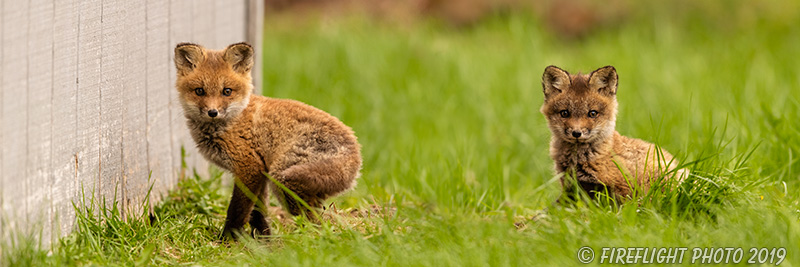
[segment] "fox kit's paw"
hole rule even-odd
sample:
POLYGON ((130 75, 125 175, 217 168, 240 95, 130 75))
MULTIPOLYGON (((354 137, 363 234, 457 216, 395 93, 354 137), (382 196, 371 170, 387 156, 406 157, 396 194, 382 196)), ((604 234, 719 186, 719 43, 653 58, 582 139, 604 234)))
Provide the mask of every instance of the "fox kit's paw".
POLYGON ((269 228, 260 230, 255 228, 254 227, 251 231, 250 235, 253 239, 258 240, 268 240, 271 236, 271 232, 269 228))
POLYGON ((319 216, 322 205, 322 200, 318 198, 306 196, 305 194, 298 194, 298 195, 306 205, 287 192, 282 192, 279 194, 277 194, 279 199, 283 205, 287 212, 288 212, 294 216, 298 216, 302 214, 306 216, 309 220, 317 224, 320 220, 319 216))
POLYGON ((249 223, 252 229, 251 232, 251 236, 255 238, 262 236, 269 236, 271 233, 268 221, 261 211, 256 209, 251 213, 251 217, 249 223))
MULTIPOLYGON (((217 242, 222 243, 227 243, 234 242, 240 239, 243 235, 243 229, 224 229, 218 238, 217 242)), ((254 226, 249 234, 251 238, 258 239, 262 239, 267 240, 271 235, 271 230, 267 227, 256 227, 254 226)))
POLYGON ((223 230, 219 237, 219 241, 223 243, 235 241, 242 231, 238 230, 226 228, 227 229, 223 229, 223 230))

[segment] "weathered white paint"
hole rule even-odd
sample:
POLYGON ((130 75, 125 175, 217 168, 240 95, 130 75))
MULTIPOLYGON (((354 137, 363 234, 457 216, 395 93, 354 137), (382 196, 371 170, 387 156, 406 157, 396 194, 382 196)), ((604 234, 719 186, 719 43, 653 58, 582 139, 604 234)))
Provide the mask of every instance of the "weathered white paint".
MULTIPOLYGON (((51 142, 53 71, 53 18, 54 14, 53 4, 45 0, 32 0, 29 7, 29 18, 37 20, 29 22, 28 59, 27 118, 27 138, 26 183, 26 204, 28 211, 29 222, 35 223, 45 229, 51 229, 50 198, 51 185, 48 181, 52 169, 50 164, 51 150, 51 142), (35 75, 39 73, 48 73, 48 75, 35 75)), ((50 239, 49 231, 43 233, 43 239, 50 239)))
MULTIPOLYGON (((265 8, 265 1, 259 0, 248 0, 248 7, 242 12, 249 18, 247 19, 246 34, 247 42, 259 49, 262 47, 264 17, 263 12, 265 8)), ((262 71, 263 57, 259 56, 255 58, 255 64, 253 68, 253 72, 254 94, 262 94, 261 80, 263 75, 262 71)))
POLYGON ((248 10, 250 6, 263 6, 254 1, 173 0, 169 1, 147 0, 21 0, 0 3, 0 48, 0 178, 0 237, 7 237, 11 231, 29 232, 41 229, 44 242, 69 233, 74 223, 73 201, 106 198, 106 204, 117 203, 124 213, 141 213, 143 200, 152 185, 154 200, 174 186, 181 175, 191 175, 194 169, 204 175, 208 164, 198 153, 188 133, 174 87, 175 71, 172 61, 173 47, 180 42, 193 42, 217 49, 236 42, 256 40, 248 32, 260 33, 261 27, 248 10), (186 150, 188 170, 181 169, 181 147, 186 150))
POLYGON ((142 201, 147 192, 149 172, 147 168, 147 137, 146 133, 147 125, 147 87, 146 67, 147 59, 146 4, 129 1, 124 1, 120 4, 125 12, 123 54, 123 84, 122 105, 124 110, 122 114, 122 157, 123 161, 122 186, 123 192, 122 204, 124 212, 141 210, 142 201))
POLYGON ((17 227, 28 223, 26 168, 28 148, 27 123, 28 113, 27 105, 28 80, 28 42, 29 36, 28 27, 30 23, 29 14, 29 3, 25 1, 3 1, 2 25, 3 29, 3 45, 2 50, 3 58, 2 71, 3 75, 2 92, 2 120, 0 124, 0 128, 3 133, 2 162, 3 175, 2 180, 4 224, 4 232, 11 228, 17 227))
POLYGON ((68 233, 73 222, 75 214, 71 201, 79 188, 77 172, 78 133, 77 122, 78 54, 79 22, 78 18, 79 6, 78 0, 67 0, 65 1, 56 1, 54 17, 53 76, 52 125, 52 148, 51 152, 52 174, 50 181, 51 189, 51 207, 53 218, 53 235, 58 236, 68 233))
POLYGON ((77 171, 77 189, 74 193, 73 199, 78 200, 84 197, 91 199, 99 199, 98 184, 100 180, 100 121, 101 59, 102 37, 101 18, 102 0, 80 0, 79 6, 78 55, 78 68, 77 72, 78 76, 76 82, 78 86, 76 103, 77 145, 76 159, 77 171))
MULTIPOLYGON (((194 148, 185 123, 186 120, 177 98, 177 93, 174 89, 174 85, 176 81, 176 71, 174 66, 170 65, 169 70, 170 99, 169 103, 171 112, 170 124, 172 125, 172 139, 171 143, 174 157, 173 158, 173 166, 181 166, 181 149, 185 150, 189 157, 184 159, 187 163, 193 163, 194 148)), ((193 11, 192 0, 176 0, 170 2, 169 27, 169 42, 171 49, 175 45, 181 42, 193 42, 195 33, 193 25, 193 11)), ((176 176, 181 177, 192 174, 190 170, 187 174, 185 169, 179 168, 181 172, 176 176)), ((178 180, 174 180, 169 183, 173 184, 178 180)), ((173 53, 170 49, 170 57, 173 53)))
POLYGON ((125 89, 123 77, 131 75, 123 72, 123 59, 127 53, 122 47, 127 34, 135 34, 125 28, 126 14, 123 8, 123 2, 111 0, 102 0, 101 13, 101 57, 100 107, 100 146, 99 150, 100 158, 100 176, 98 186, 101 199, 110 205, 116 201, 120 202, 123 193, 122 184, 122 129, 123 117, 122 100, 123 96, 129 94, 125 89))
POLYGON ((181 124, 171 124, 171 113, 170 96, 172 91, 170 75, 171 63, 170 53, 169 30, 170 16, 169 18, 170 3, 162 0, 147 0, 146 19, 147 26, 146 40, 147 50, 146 61, 147 126, 146 130, 148 163, 147 170, 152 172, 150 183, 154 185, 153 190, 155 195, 166 193, 166 189, 170 188, 177 176, 175 158, 179 158, 180 154, 173 152, 172 139, 172 127, 180 127, 181 124))
MULTIPOLYGON (((5 223, 4 216, 5 211, 4 208, 4 189, 0 188, 0 238, 7 240, 3 227, 5 223)), ((3 184, 4 179, 3 170, 3 156, 2 147, 4 147, 4 136, 1 129, 0 131, 0 184, 3 184)), ((4 26, 0 24, 0 67, 4 67, 4 54, 2 50, 4 42, 5 35, 4 34, 4 26)), ((0 68, 0 87, 3 83, 3 68, 0 68)), ((4 2, 0 4, 0 15, 5 15, 4 10, 4 2)), ((3 122, 3 110, 4 109, 0 108, 0 123, 3 122)), ((4 103, 3 100, 3 95, 0 91, 0 103, 4 103)), ((0 16, 0 22, 5 23, 4 19, 0 16)), ((3 253, 0 249, 0 257, 3 257, 3 253)))

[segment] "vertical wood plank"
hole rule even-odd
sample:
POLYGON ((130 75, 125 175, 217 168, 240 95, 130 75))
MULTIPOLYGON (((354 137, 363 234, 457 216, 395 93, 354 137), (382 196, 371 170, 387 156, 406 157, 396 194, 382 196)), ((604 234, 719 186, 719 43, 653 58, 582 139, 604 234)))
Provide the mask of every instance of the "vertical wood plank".
POLYGON ((75 195, 76 203, 80 203, 85 200, 88 205, 91 198, 99 201, 99 195, 100 159, 100 116, 101 60, 102 38, 101 12, 102 4, 101 0, 86 0, 80 2, 79 10, 78 69, 78 83, 76 113, 76 117, 79 149, 77 154, 78 178, 78 188, 75 195), (89 199, 80 199, 84 197, 89 199))
POLYGON ((63 0, 55 2, 54 26, 53 69, 52 133, 53 139, 51 156, 53 173, 50 183, 52 187, 52 198, 54 210, 54 217, 52 230, 54 239, 67 235, 74 224, 75 214, 71 201, 78 189, 76 160, 77 154, 77 117, 76 113, 78 57, 78 16, 79 12, 77 0, 63 0))
MULTIPOLYGON (((189 135, 183 111, 177 98, 177 91, 175 90, 176 74, 176 70, 171 60, 169 65, 170 77, 170 102, 172 133, 173 157, 173 168, 181 171, 177 176, 178 179, 187 175, 191 175, 191 169, 187 170, 182 168, 182 160, 191 163, 191 158, 186 159, 182 159, 180 152, 184 149, 189 156, 195 156, 197 151, 193 141, 189 135)), ((170 12, 169 17, 170 36, 169 47, 170 58, 174 58, 174 48, 178 43, 185 42, 197 42, 193 38, 193 28, 192 12, 186 12, 192 10, 193 1, 187 0, 176 0, 170 2, 170 12)), ((177 180, 171 182, 171 184, 176 184, 177 180)))
MULTIPOLYGON (((221 49, 216 45, 217 24, 214 10, 216 6, 213 0, 194 0, 192 3, 192 18, 194 27, 193 36, 194 41, 210 49, 221 49)), ((229 5, 233 3, 230 2, 225 2, 229 5)))
MULTIPOLYGON (((0 189, 0 239, 7 240, 5 229, 5 216, 6 211, 4 203, 4 190, 0 189)), ((4 26, 0 24, 0 90, 2 90, 4 82, 3 75, 3 71, 5 68, 3 46, 5 37, 4 32, 4 26)), ((5 180, 3 170, 3 157, 2 148, 5 147, 4 135, 2 130, 0 130, 0 188, 5 188, 5 180)), ((5 15, 4 2, 0 2, 0 16, 5 15)), ((0 107, 0 122, 4 121, 3 109, 0 107)), ((0 91, 0 103, 3 103, 3 93, 0 91)), ((0 258, 3 258, 3 253, 0 249, 0 258)), ((0 17, 0 22, 4 22, 3 17, 0 17)))
MULTIPOLYGON (((214 0, 196 0, 192 1, 193 19, 193 40, 197 43, 211 49, 220 49, 216 36, 218 34, 215 13, 215 7, 214 0)), ((207 160, 199 153, 193 140, 189 137, 185 142, 189 145, 184 145, 187 149, 188 155, 191 157, 186 161, 192 166, 188 166, 203 177, 207 177, 209 164, 207 160)), ((234 2, 225 2, 230 5, 234 2)))
POLYGON ((246 38, 247 34, 248 8, 249 0, 242 0, 235 2, 236 4, 231 5, 229 18, 231 25, 231 36, 235 42, 251 42, 246 38))
POLYGON ((255 62, 252 72, 252 78, 254 86, 254 94, 262 94, 262 89, 261 84, 263 57, 262 48, 264 13, 264 1, 258 0, 247 0, 248 10, 246 31, 247 33, 247 41, 254 47, 255 57, 255 62))
POLYGON ((2 149, 3 181, 3 209, 6 219, 5 231, 27 230, 17 228, 27 223, 26 215, 26 182, 27 141, 26 120, 28 115, 26 103, 28 83, 27 78, 28 61, 27 57, 28 47, 29 6, 27 1, 3 1, 2 25, 3 29, 3 60, 2 69, 3 75, 2 106, 3 120, 0 124, 4 142, 2 149))
POLYGON ((123 52, 122 48, 124 35, 124 27, 125 11, 121 8, 122 1, 108 0, 102 0, 102 34, 101 57, 101 70, 100 103, 101 111, 100 132, 100 182, 99 186, 101 195, 106 201, 110 205, 117 201, 121 203, 124 212, 124 202, 118 200, 124 198, 124 189, 121 178, 122 174, 122 105, 123 86, 122 82, 123 76, 123 52))
POLYGON ((214 49, 221 49, 231 44, 243 41, 235 39, 235 33, 234 22, 238 18, 232 17, 238 2, 234 1, 214 1, 215 6, 212 11, 214 12, 214 20, 215 24, 212 26, 216 27, 217 34, 215 36, 215 44, 218 46, 214 49))
POLYGON ((169 42, 169 2, 157 0, 148 0, 146 5, 147 29, 146 73, 147 81, 147 124, 146 128, 148 159, 148 166, 152 173, 153 180, 156 184, 153 190, 154 196, 166 193, 171 186, 171 182, 176 180, 176 174, 173 163, 173 157, 179 157, 179 151, 173 151, 172 138, 172 127, 183 127, 179 124, 173 126, 170 122, 171 118, 170 105, 170 92, 174 91, 174 85, 170 84, 171 78, 169 66, 173 64, 169 52, 172 48, 169 42))
POLYGON ((123 90, 117 93, 121 95, 124 109, 123 113, 122 150, 124 172, 123 175, 125 198, 123 199, 127 212, 133 212, 133 214, 141 214, 142 201, 147 192, 149 183, 148 179, 149 173, 147 166, 147 140, 146 135, 147 119, 147 109, 146 48, 146 5, 140 1, 123 1, 115 4, 121 5, 126 13, 122 22, 124 31, 123 58, 123 90))
MULTIPOLYGON (((3 46, 5 37, 3 25, 0 25, 0 90, 3 90, 3 71, 5 68, 3 46)), ((7 240, 5 233, 5 219, 4 215, 6 211, 4 203, 4 190, 0 189, 0 239, 7 240)), ((0 130, 0 188, 5 188, 4 180, 5 181, 3 170, 3 157, 2 148, 5 147, 4 135, 2 130, 0 130)), ((0 15, 4 15, 4 2, 0 2, 0 15)), ((2 108, 0 108, 0 122, 2 122, 4 118, 2 108)), ((0 103, 3 103, 3 95, 0 91, 0 103)), ((3 253, 0 249, 0 258, 3 258, 3 253)), ((3 17, 0 17, 0 22, 4 22, 3 17)))
POLYGON ((49 241, 51 224, 50 215, 50 195, 51 185, 48 181, 51 173, 50 161, 51 131, 51 117, 53 78, 53 5, 50 1, 42 0, 32 0, 29 7, 30 18, 35 18, 36 22, 29 25, 28 54, 28 60, 27 121, 27 135, 28 143, 27 162, 25 178, 26 186, 26 204, 28 211, 29 224, 37 229, 47 229, 42 232, 42 240, 49 241))

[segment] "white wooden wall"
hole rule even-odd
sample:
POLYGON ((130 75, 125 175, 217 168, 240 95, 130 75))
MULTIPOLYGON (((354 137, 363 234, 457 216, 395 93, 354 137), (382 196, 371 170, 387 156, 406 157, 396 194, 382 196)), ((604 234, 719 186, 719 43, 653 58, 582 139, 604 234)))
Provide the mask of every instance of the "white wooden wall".
MULTIPOLYGON (((193 42, 218 50, 234 42, 251 41, 260 55, 260 19, 263 3, 251 0, 56 0, 0 0, 0 48, 0 148, 0 237, 6 238, 13 231, 27 232, 41 229, 44 242, 70 232, 74 221, 72 202, 82 196, 82 187, 86 197, 105 198, 109 204, 116 200, 124 211, 137 210, 151 183, 156 198, 174 186, 181 175, 191 175, 192 167, 203 173, 209 165, 197 152, 187 130, 174 86, 176 76, 171 53, 178 42, 193 42), (186 149, 188 170, 181 169, 181 147, 186 149)), ((258 65, 254 77, 258 82, 260 75, 258 65)))

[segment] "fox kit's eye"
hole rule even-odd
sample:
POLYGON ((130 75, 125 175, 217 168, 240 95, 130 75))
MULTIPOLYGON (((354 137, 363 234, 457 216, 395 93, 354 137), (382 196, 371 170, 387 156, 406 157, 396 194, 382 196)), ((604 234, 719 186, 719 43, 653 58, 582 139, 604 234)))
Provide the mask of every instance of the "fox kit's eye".
POLYGON ((223 95, 226 96, 230 96, 232 92, 232 89, 230 88, 224 88, 223 91, 223 95))
POLYGON ((589 111, 588 115, 590 118, 594 118, 597 117, 598 113, 596 110, 593 110, 589 111))
POLYGON ((560 114, 562 118, 566 118, 570 116, 570 114, 568 110, 562 110, 561 109, 560 114))
POLYGON ((205 95, 205 92, 203 88, 196 88, 195 91, 196 95, 201 96, 205 95))

